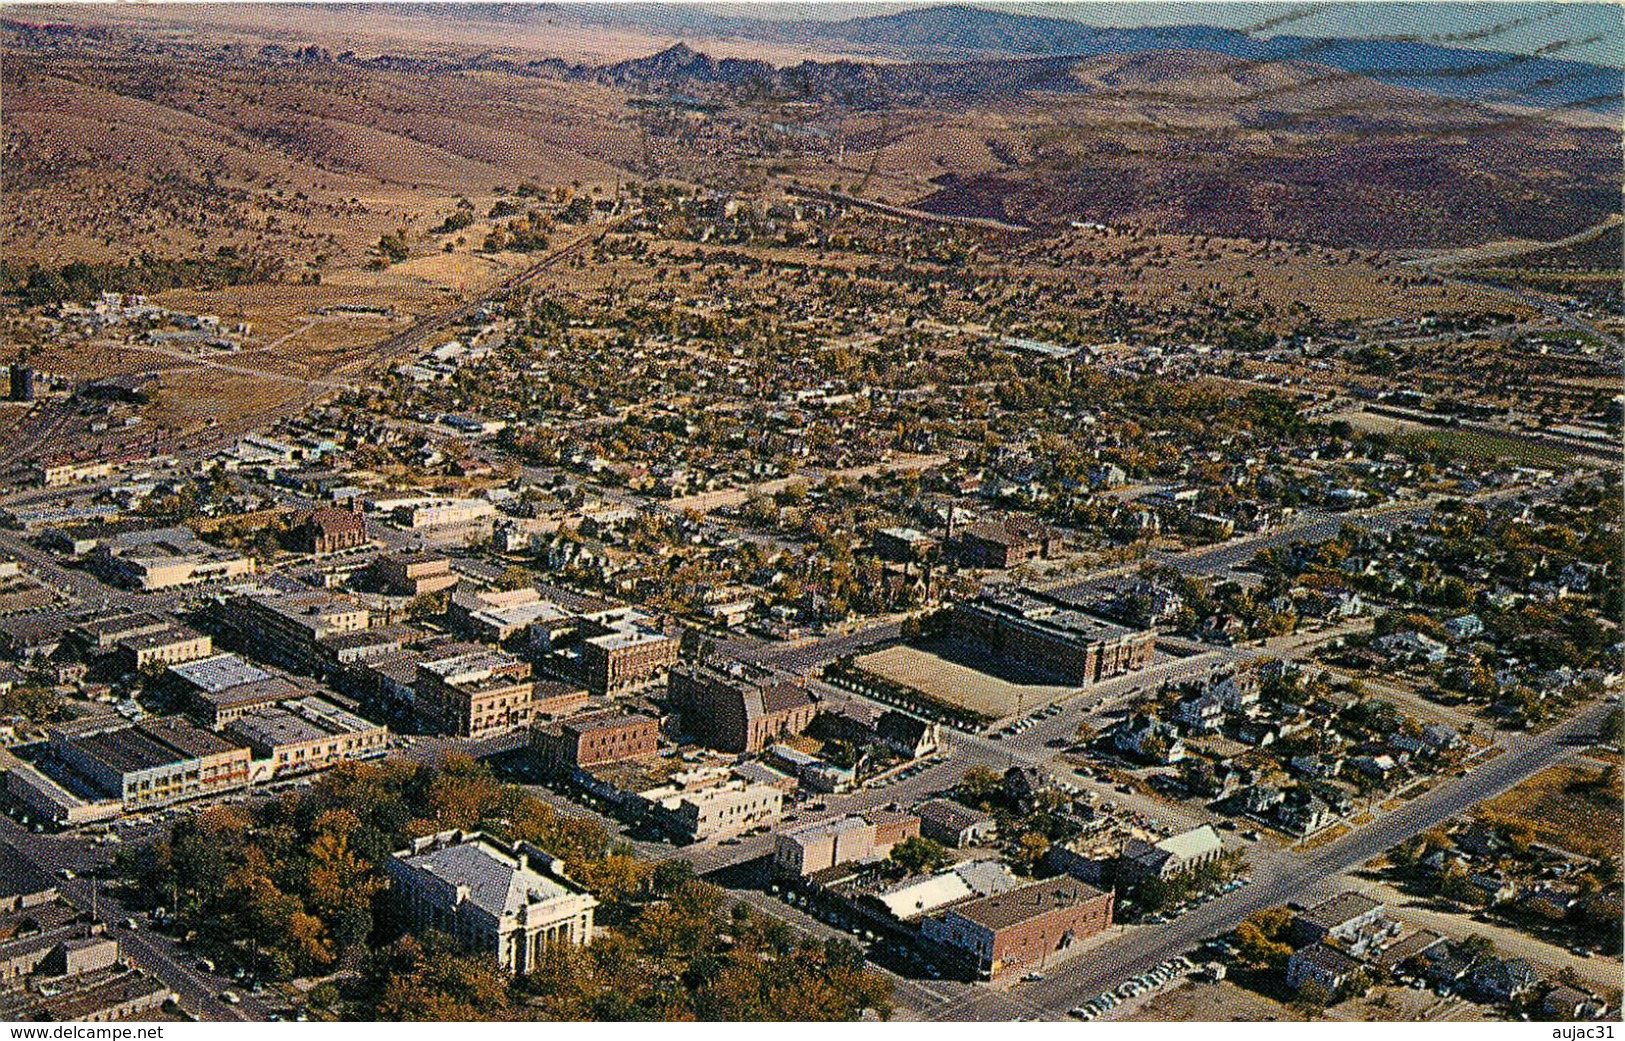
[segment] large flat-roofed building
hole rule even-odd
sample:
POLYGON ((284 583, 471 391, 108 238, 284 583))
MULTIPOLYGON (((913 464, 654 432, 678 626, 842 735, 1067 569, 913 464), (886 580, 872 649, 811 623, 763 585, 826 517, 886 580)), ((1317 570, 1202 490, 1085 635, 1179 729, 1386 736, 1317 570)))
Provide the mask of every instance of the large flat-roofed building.
POLYGON ((107 478, 113 474, 113 463, 103 460, 79 460, 58 458, 39 462, 33 466, 34 479, 44 488, 61 487, 80 482, 107 478))
POLYGON ((158 615, 141 612, 116 612, 102 613, 82 619, 72 626, 68 634, 85 653, 92 654, 114 651, 121 642, 131 638, 164 632, 176 623, 158 615))
POLYGON ((257 657, 298 670, 320 670, 323 660, 320 641, 331 636, 363 630, 370 626, 371 614, 367 607, 351 597, 326 591, 294 592, 264 591, 232 597, 221 617, 221 621, 239 634, 245 647, 257 657))
POLYGON ((911 814, 878 811, 864 816, 852 816, 817 823, 776 834, 773 869, 782 875, 805 877, 843 864, 885 858, 898 843, 920 835, 920 818, 911 814))
POLYGON ((397 852, 385 863, 394 898, 416 931, 435 929, 457 938, 465 947, 491 955, 509 972, 526 973, 535 967, 548 946, 556 944, 587 945, 591 940, 596 899, 567 876, 564 863, 528 843, 508 844, 478 832, 466 833, 452 831, 416 839, 409 848, 397 852))
POLYGON ((167 671, 169 685, 186 699, 188 710, 207 726, 218 727, 254 709, 267 706, 300 694, 302 689, 287 677, 272 672, 231 653, 222 653, 191 661, 170 665, 167 671))
POLYGON ((938 540, 915 529, 906 527, 891 527, 875 531, 873 545, 876 552, 882 559, 897 562, 910 562, 923 560, 938 546, 938 540))
POLYGON ((365 629, 326 636, 317 641, 317 650, 326 665, 333 669, 400 651, 408 644, 424 637, 425 633, 408 625, 392 624, 371 626, 365 629))
POLYGON ((658 754, 660 722, 653 717, 616 710, 610 710, 571 717, 536 729, 532 735, 532 746, 545 767, 557 771, 571 771, 654 756, 658 754))
POLYGON ((534 690, 530 664, 500 650, 482 650, 460 655, 419 662, 414 687, 414 709, 420 720, 444 733, 479 739, 530 726, 535 717, 534 690))
POLYGON ((739 661, 719 662, 707 661, 681 664, 672 669, 669 683, 670 701, 682 715, 684 730, 706 746, 735 753, 757 753, 782 737, 798 734, 805 730, 817 713, 817 705, 800 680, 784 677, 764 668, 739 661))
POLYGON ((1149 631, 1128 629, 1090 616, 1058 600, 1030 590, 1012 587, 989 587, 976 599, 958 604, 954 610, 954 628, 962 636, 985 646, 991 653, 1059 675, 1074 683, 1089 683, 1144 667, 1151 661, 1155 636, 1149 631))
POLYGON ((96 790, 82 779, 52 778, 32 764, 20 759, 5 749, 0 749, 0 790, 11 804, 25 810, 36 819, 59 825, 72 826, 117 818, 122 811, 122 802, 96 790))
POLYGON ((1066 875, 952 906, 921 922, 921 937, 960 952, 982 976, 991 977, 1013 969, 1037 964, 1112 925, 1113 892, 1096 889, 1066 875))
POLYGON ((116 584, 138 589, 155 590, 215 581, 225 581, 254 574, 255 566, 253 558, 206 544, 188 529, 175 527, 121 533, 102 539, 92 554, 91 567, 102 577, 116 584))
POLYGON ((0 843, 0 914, 7 914, 54 901, 57 897, 56 883, 9 843, 0 843))
POLYGON ((177 623, 170 623, 156 631, 144 632, 123 637, 116 645, 119 660, 128 671, 137 671, 153 666, 166 666, 209 657, 213 652, 212 637, 177 623))
POLYGON ((384 557, 375 562, 374 568, 379 580, 390 593, 401 596, 417 596, 439 592, 458 584, 459 576, 451 570, 449 558, 435 554, 421 553, 409 553, 384 557))
POLYGON ((129 725, 113 725, 106 728, 65 726, 50 729, 51 747, 58 760, 95 787, 121 800, 124 810, 140 810, 245 787, 249 780, 249 749, 177 718, 162 718, 129 725))
POLYGON ((579 623, 582 680, 594 694, 613 695, 640 690, 661 678, 678 659, 679 640, 660 629, 655 619, 632 608, 621 607, 583 615, 579 623))
POLYGON ((413 529, 419 529, 465 525, 494 518, 496 514, 495 506, 487 499, 429 499, 412 501, 395 506, 391 511, 391 519, 398 526, 413 529))
POLYGON ((225 734, 248 745, 255 755, 255 781, 269 780, 284 774, 324 769, 345 761, 383 756, 388 750, 389 736, 387 728, 357 716, 324 699, 308 696, 249 711, 226 725, 225 734))
POLYGON ((495 643, 502 643, 519 634, 536 629, 549 632, 575 627, 575 615, 559 605, 542 597, 539 591, 532 587, 506 591, 498 590, 459 591, 453 596, 448 613, 454 625, 473 638, 495 643))

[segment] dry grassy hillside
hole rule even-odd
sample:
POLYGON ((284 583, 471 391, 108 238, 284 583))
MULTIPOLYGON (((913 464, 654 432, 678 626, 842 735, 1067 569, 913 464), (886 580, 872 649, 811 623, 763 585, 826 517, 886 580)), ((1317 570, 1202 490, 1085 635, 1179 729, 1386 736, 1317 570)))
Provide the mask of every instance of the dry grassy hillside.
POLYGON ((227 246, 299 260, 354 258, 383 231, 423 220, 450 195, 483 193, 516 180, 611 182, 637 140, 625 123, 621 98, 597 87, 485 71, 438 77, 386 69, 355 70, 331 61, 274 68, 235 51, 200 61, 162 53, 123 60, 91 46, 66 53, 9 47, 4 69, 4 251, 14 260, 36 257, 97 259, 143 249, 166 255, 227 246))

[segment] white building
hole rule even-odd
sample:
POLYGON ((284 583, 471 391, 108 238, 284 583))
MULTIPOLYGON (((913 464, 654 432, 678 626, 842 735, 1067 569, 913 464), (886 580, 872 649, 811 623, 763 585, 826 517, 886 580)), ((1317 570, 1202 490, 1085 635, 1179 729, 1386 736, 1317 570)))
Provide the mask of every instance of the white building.
POLYGON ((447 831, 415 840, 409 848, 394 853, 386 865, 394 895, 416 930, 436 929, 453 936, 470 949, 493 955, 509 972, 524 973, 534 967, 547 947, 556 944, 589 945, 597 899, 567 876, 563 862, 526 842, 510 845, 478 832, 447 831))

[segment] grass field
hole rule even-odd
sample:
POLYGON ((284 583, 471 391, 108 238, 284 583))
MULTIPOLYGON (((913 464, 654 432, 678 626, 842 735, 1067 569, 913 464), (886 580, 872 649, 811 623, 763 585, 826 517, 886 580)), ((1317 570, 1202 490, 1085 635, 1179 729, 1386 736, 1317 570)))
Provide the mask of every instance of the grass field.
POLYGON ((947 659, 923 649, 906 646, 894 646, 857 659, 855 664, 867 671, 896 683, 916 689, 928 698, 990 718, 1001 718, 1045 704, 1071 688, 1055 685, 1016 683, 947 659))
POLYGON ((1548 769, 1480 807, 1479 815, 1488 819, 1527 824, 1541 841, 1589 856, 1617 856, 1620 849, 1620 836, 1625 825, 1622 803, 1625 793, 1616 769, 1610 786, 1599 783, 1604 771, 1579 764, 1566 764, 1548 769))
POLYGON ((1403 435, 1398 439, 1424 447, 1451 451, 1465 458, 1483 460, 1503 460, 1516 464, 1559 466, 1567 465, 1572 454, 1560 448, 1526 441, 1515 437, 1464 429, 1431 430, 1403 435))

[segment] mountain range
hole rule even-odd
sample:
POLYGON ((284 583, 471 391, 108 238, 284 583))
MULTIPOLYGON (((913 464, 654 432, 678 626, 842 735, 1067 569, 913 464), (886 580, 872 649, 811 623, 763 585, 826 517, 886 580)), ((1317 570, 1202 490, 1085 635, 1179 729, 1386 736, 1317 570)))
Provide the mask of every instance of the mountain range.
MULTIPOLYGON (((1011 13, 961 5, 924 6, 897 13, 835 21, 786 21, 717 15, 683 5, 610 5, 584 8, 547 8, 558 16, 660 27, 666 31, 775 41, 828 42, 871 51, 878 57, 915 62, 1042 56, 1091 56, 1173 50, 1205 51, 1245 60, 1308 62, 1390 84, 1422 90, 1445 97, 1537 109, 1580 109, 1603 113, 1620 113, 1625 92, 1625 70, 1555 57, 1468 49, 1428 42, 1397 39, 1343 39, 1282 35, 1264 37, 1215 26, 1100 28, 1057 17, 1011 13)), ((537 17, 537 9, 516 5, 472 5, 472 9, 514 19, 537 17)))

